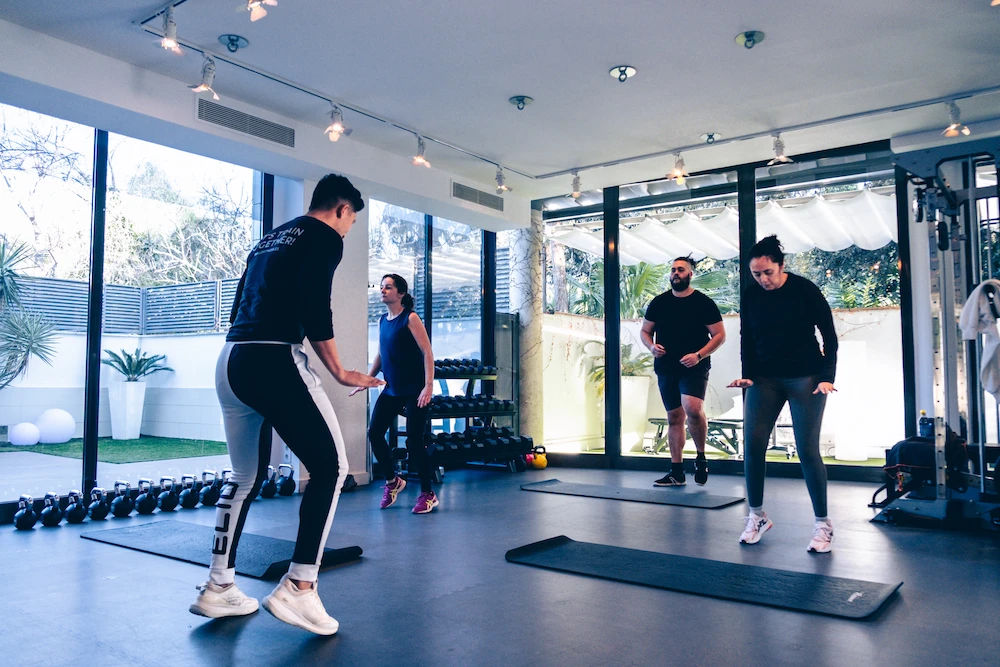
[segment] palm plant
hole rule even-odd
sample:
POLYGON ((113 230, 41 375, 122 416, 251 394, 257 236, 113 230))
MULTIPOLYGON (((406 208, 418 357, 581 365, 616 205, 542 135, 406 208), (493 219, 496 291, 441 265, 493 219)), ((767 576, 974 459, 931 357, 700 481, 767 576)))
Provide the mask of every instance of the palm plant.
POLYGON ((150 355, 137 348, 133 354, 122 349, 120 355, 108 349, 103 350, 109 356, 101 360, 101 363, 110 366, 125 376, 125 382, 137 382, 141 378, 154 373, 164 371, 173 372, 173 369, 165 365, 165 355, 150 355))
MULTIPOLYGON (((622 319, 636 319, 642 317, 650 301, 665 289, 669 269, 669 265, 656 265, 643 262, 633 265, 621 266, 620 277, 620 315, 622 319)), ((598 260, 584 279, 567 276, 570 289, 571 304, 570 309, 572 313, 597 317, 604 317, 604 263, 598 260)))
POLYGON ((26 244, 9 242, 0 234, 0 391, 26 371, 30 357, 35 356, 48 364, 52 363, 55 350, 55 329, 39 316, 25 312, 21 306, 18 266, 30 257, 30 249, 26 244))
MULTIPOLYGON (((589 341, 583 345, 583 349, 591 364, 587 377, 589 381, 595 384, 599 398, 604 395, 606 373, 605 360, 605 344, 600 341, 589 341), (593 352, 588 352, 587 348, 592 345, 599 348, 593 352)), ((654 362, 651 354, 646 353, 632 354, 632 344, 621 344, 621 375, 626 377, 633 376, 648 376, 654 362)))

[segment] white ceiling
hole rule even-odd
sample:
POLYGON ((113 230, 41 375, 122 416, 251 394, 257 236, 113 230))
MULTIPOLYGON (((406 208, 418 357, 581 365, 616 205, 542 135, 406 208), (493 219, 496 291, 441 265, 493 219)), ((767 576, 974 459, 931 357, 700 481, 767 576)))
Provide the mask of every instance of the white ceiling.
MULTIPOLYGON (((251 45, 233 57, 248 65, 463 148, 531 176, 654 153, 698 143, 700 134, 710 130, 731 138, 1000 86, 1000 7, 991 8, 988 0, 840 0, 836 3, 793 0, 670 2, 662 0, 591 1, 567 0, 441 0, 432 3, 407 0, 280 0, 265 19, 252 24, 240 0, 185 0, 174 9, 180 39, 225 54, 217 39, 223 32, 244 35, 251 45), (766 41, 749 51, 735 44, 734 35, 749 28, 765 31, 766 41), (609 67, 627 63, 639 69, 637 77, 622 84, 608 75, 609 67), (532 95, 536 102, 519 112, 506 100, 514 94, 532 95)), ((0 18, 177 79, 179 96, 200 79, 201 58, 195 52, 173 57, 133 23, 159 11, 166 3, 125 0, 90 2, 0 0, 0 18)), ((948 116, 942 103, 931 107, 883 114, 789 132, 784 137, 789 155, 944 127, 948 116)), ((318 142, 330 108, 326 102, 219 62, 215 87, 223 99, 238 99, 317 127, 318 142)), ((772 140, 764 137, 685 151, 688 170, 695 171, 768 158, 772 140)), ((584 186, 590 188, 662 177, 673 161, 667 156, 582 171, 584 186)), ((346 141, 364 142, 403 155, 413 155, 416 140, 399 129, 346 112, 345 121, 356 130, 346 141)), ((495 168, 429 141, 426 154, 435 167, 490 183, 495 168)), ((538 179, 507 174, 518 194, 537 197, 566 193, 571 183, 568 175, 538 179)), ((958 101, 966 122, 1000 117, 1000 92, 958 101)))

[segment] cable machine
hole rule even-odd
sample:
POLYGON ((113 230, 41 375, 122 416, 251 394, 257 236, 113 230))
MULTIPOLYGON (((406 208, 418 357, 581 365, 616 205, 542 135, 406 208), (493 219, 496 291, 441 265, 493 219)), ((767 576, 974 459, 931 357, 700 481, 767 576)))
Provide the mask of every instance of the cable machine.
MULTIPOLYGON (((907 172, 907 192, 912 194, 913 205, 900 224, 925 223, 929 242, 930 299, 933 339, 933 355, 935 482, 932 493, 929 488, 912 491, 890 502, 873 520, 891 523, 906 517, 943 521, 961 520, 978 522, 984 527, 1000 531, 1000 495, 995 472, 989 475, 983 395, 978 375, 983 351, 980 341, 961 341, 958 326, 959 314, 971 290, 983 279, 977 199, 1000 195, 1000 184, 988 191, 976 187, 976 168, 988 162, 1000 178, 1000 137, 926 149, 894 155, 894 164, 907 172), (967 455, 958 466, 947 458, 949 430, 976 444, 974 471, 969 472, 967 455)), ((990 307, 1000 306, 1000 300, 989 300, 990 307)), ((1000 309, 993 314, 1000 319, 1000 309)))

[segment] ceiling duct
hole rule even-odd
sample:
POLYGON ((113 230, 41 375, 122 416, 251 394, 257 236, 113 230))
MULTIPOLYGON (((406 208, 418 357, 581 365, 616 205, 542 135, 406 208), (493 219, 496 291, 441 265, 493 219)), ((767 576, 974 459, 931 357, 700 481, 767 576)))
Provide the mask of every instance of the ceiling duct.
POLYGON ((504 201, 502 197, 470 187, 454 181, 452 181, 452 197, 458 199, 485 207, 502 213, 504 209, 504 201))
POLYGON ((197 98, 197 118, 202 121, 210 123, 292 148, 295 148, 295 130, 291 128, 202 98, 197 98))

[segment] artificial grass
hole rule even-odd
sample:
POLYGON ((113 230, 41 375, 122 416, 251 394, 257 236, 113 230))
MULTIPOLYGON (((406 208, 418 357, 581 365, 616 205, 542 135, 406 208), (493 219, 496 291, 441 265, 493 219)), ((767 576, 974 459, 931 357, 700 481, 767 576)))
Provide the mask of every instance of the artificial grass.
MULTIPOLYGON (((98 458, 100 462, 120 464, 214 455, 225 455, 227 451, 226 443, 217 441, 142 436, 138 439, 124 440, 115 440, 106 437, 98 439, 98 458)), ((82 459, 82 439, 72 439, 66 443, 23 446, 0 444, 0 452, 30 452, 77 459, 82 459)))

